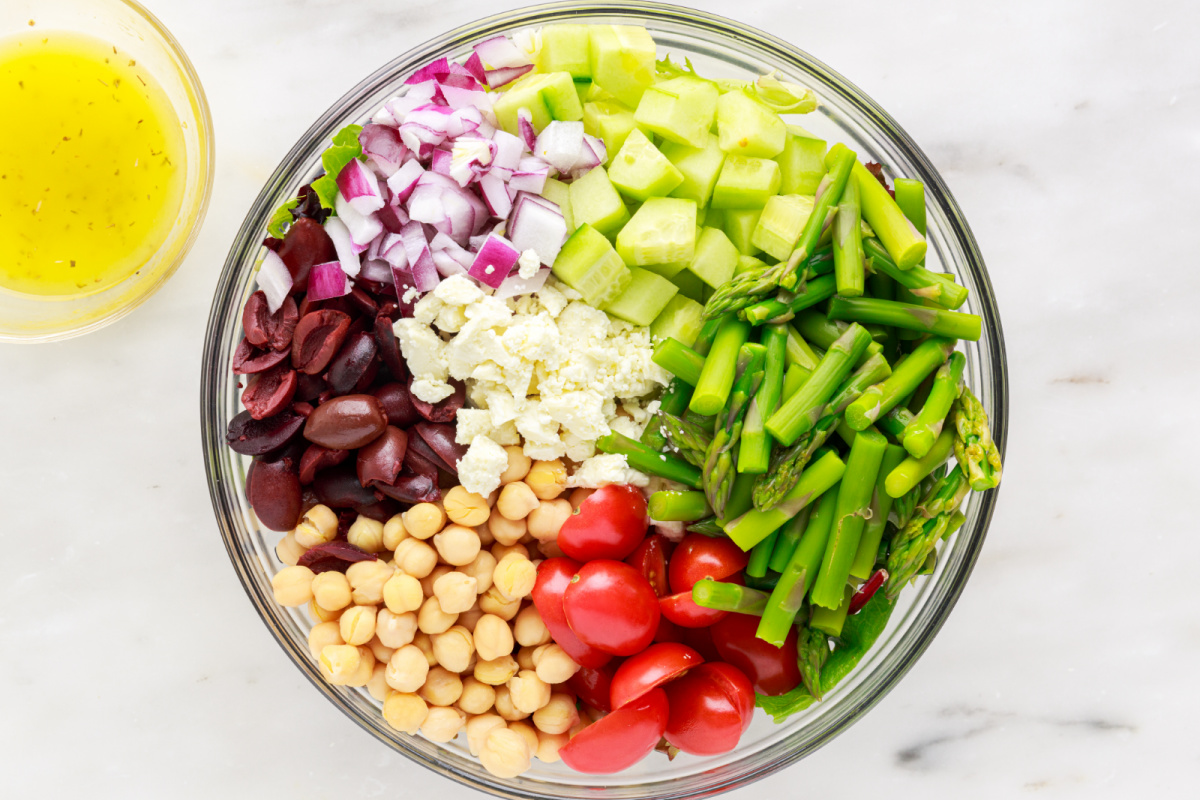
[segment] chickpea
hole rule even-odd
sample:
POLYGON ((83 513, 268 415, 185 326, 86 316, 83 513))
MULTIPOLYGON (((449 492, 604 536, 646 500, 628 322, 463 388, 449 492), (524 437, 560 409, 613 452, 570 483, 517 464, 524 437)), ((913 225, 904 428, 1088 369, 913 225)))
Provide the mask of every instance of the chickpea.
POLYGON ((453 524, 447 526, 432 538, 439 555, 444 562, 456 566, 463 566, 470 563, 477 556, 481 549, 481 543, 478 536, 473 528, 453 524))
POLYGON ((526 520, 529 533, 540 542, 557 540, 559 531, 566 520, 570 518, 573 512, 570 502, 564 499, 557 499, 541 502, 538 507, 531 512, 526 520))
POLYGON ((487 591, 492 586, 492 575, 498 560, 489 552, 482 549, 470 563, 461 567, 459 571, 466 575, 475 579, 477 595, 487 591))
POLYGON ((376 700, 381 702, 385 701, 391 689, 386 685, 386 662, 379 662, 378 659, 374 665, 371 677, 366 686, 370 695, 376 700))
POLYGON ((445 632, 431 636, 434 655, 440 665, 446 669, 456 673, 462 673, 466 671, 471 657, 475 650, 471 632, 464 627, 456 625, 445 632))
POLYGON ((341 637, 338 622, 323 622, 313 626, 310 630, 307 637, 308 645, 314 659, 319 660, 322 650, 329 645, 340 645, 345 643, 341 637))
POLYGON ((536 672, 527 669, 523 669, 510 679, 507 685, 510 691, 510 696, 514 706, 517 710, 530 714, 546 705, 549 701, 551 696, 551 686, 537 676, 536 672))
POLYGON ((538 730, 538 737, 539 743, 535 755, 539 760, 545 763, 553 763, 560 760, 559 750, 566 745, 570 738, 567 733, 551 734, 538 730))
POLYGON ((495 707, 498 714, 507 721, 514 721, 526 718, 530 716, 530 714, 517 709, 511 698, 511 691, 507 685, 496 687, 496 702, 495 707))
POLYGON ((482 548, 486 548, 493 544, 495 540, 493 535, 491 532, 488 524, 483 524, 474 528, 478 537, 479 537, 482 548))
POLYGON ((569 500, 573 510, 578 510, 584 501, 594 493, 597 489, 580 487, 573 490, 570 495, 569 500))
POLYGON ((580 669, 580 665, 573 661, 561 646, 555 643, 550 643, 539 647, 534 653, 534 661, 538 678, 549 684, 558 684, 566 682, 580 669))
POLYGON ((513 552, 506 555, 500 559, 493 573, 493 586, 505 599, 514 600, 526 597, 530 594, 536 581, 537 573, 536 569, 528 558, 518 553, 513 552))
POLYGON ((478 756, 490 732, 497 729, 505 729, 507 725, 504 719, 493 713, 485 713, 469 718, 465 726, 467 736, 469 752, 474 756, 478 756))
POLYGON ((336 571, 327 571, 315 576, 312 583, 312 590, 313 598, 321 608, 331 611, 343 609, 351 603, 351 588, 348 580, 344 574, 336 571))
POLYGON ((356 519, 350 526, 347 532, 347 539, 349 543, 371 553, 376 553, 384 551, 383 536, 383 523, 359 514, 356 519))
POLYGON ((426 656, 427 665, 431 668, 438 665, 437 659, 433 652, 432 639, 429 634, 422 632, 418 632, 414 637, 413 644, 426 656))
POLYGON ((513 634, 507 622, 500 617, 492 614, 485 614, 477 621, 474 631, 474 643, 479 656, 486 661, 497 659, 511 654, 513 649, 513 634))
POLYGON ((421 688, 425 682, 430 669, 424 653, 414 643, 397 649, 387 665, 385 678, 388 685, 393 689, 399 692, 415 692, 421 688))
POLYGON ((418 630, 430 635, 444 632, 454 625, 457 619, 458 614, 448 614, 440 606, 436 597, 429 597, 422 605, 417 614, 418 630))
POLYGON ((508 723, 509 730, 514 731, 521 735, 525 740, 531 754, 536 751, 538 744, 538 735, 536 727, 529 720, 519 720, 508 723))
POLYGON ((510 600, 502 595, 495 585, 479 597, 479 608, 486 613, 495 615, 506 621, 513 619, 520 610, 521 602, 520 598, 510 600))
POLYGON ((564 491, 567 477, 566 468, 561 458, 550 461, 535 461, 524 481, 540 500, 551 500, 557 497, 564 491))
POLYGON ((385 645, 381 641, 378 637, 378 631, 376 636, 366 645, 372 652, 377 662, 384 664, 389 662, 396 649, 385 645))
POLYGON ((549 558, 563 557, 565 555, 557 541, 550 541, 548 542, 542 542, 538 544, 537 549, 542 556, 549 558))
POLYGON ((487 528, 493 537, 494 542, 505 545, 511 545, 516 543, 527 534, 527 524, 525 519, 511 520, 500 513, 499 505, 491 510, 487 528))
POLYGON ((384 525, 383 534, 383 545, 386 550, 393 551, 398 547, 400 542, 409 536, 406 528, 404 527, 402 514, 396 514, 389 519, 384 525))
POLYGON ((395 568, 379 560, 356 562, 346 570, 346 575, 352 590, 352 601, 359 605, 376 605, 382 602, 383 596, 382 590, 384 585, 395 572, 395 568))
POLYGON ((356 676, 362 658, 358 647, 346 644, 332 644, 323 647, 319 660, 319 664, 322 675, 331 683, 335 685, 345 685, 356 676))
POLYGON ((347 644, 357 645, 366 645, 375 635, 377 609, 373 606, 366 606, 356 605, 346 610, 342 615, 339 621, 340 634, 347 644))
MULTIPOLYGON (((539 504, 539 499, 530 486, 521 481, 504 485, 495 507, 504 518, 511 520, 522 520, 539 504)), ((494 529, 492 534, 498 533, 494 529)))
POLYGON ((454 739, 462 728, 465 722, 465 716, 459 709, 443 707, 434 707, 429 709, 429 713, 420 728, 421 733, 429 740, 440 743, 446 743, 454 739))
POLYGON ((505 684, 517 673, 518 665, 511 655, 505 655, 494 659, 477 661, 473 673, 474 677, 482 683, 497 687, 505 684))
POLYGON ((504 448, 508 458, 508 465, 500 477, 501 486, 521 480, 529 473, 532 462, 520 446, 511 445, 504 448))
POLYGON ((512 553, 516 553, 527 558, 529 557, 529 551, 524 543, 519 542, 509 545, 497 544, 493 546, 490 552, 497 561, 512 553))
POLYGON ((284 568, 274 575, 271 580, 275 601, 281 605, 294 607, 304 605, 312 599, 312 582, 314 578, 314 574, 309 568, 300 566, 290 566, 284 568))
POLYGON ((495 698, 495 691, 493 687, 479 681, 472 676, 468 676, 463 679, 463 688, 458 703, 459 708, 469 714, 482 714, 493 709, 495 698))
POLYGON ((446 516, 441 506, 433 503, 420 503, 413 506, 407 511, 402 513, 402 521, 405 529, 409 535, 423 540, 431 537, 443 528, 446 522, 446 516))
POLYGON ((341 617, 342 610, 332 610, 321 607, 315 600, 309 600, 308 607, 309 614, 316 621, 321 623, 332 621, 336 621, 341 617))
POLYGON ((395 729, 410 734, 416 734, 427 716, 429 709, 425 701, 416 694, 392 691, 387 696, 383 704, 382 714, 386 722, 395 729))
POLYGON ((480 762, 493 775, 503 778, 513 778, 528 770, 531 764, 531 752, 526 740, 521 734, 507 728, 497 728, 490 731, 479 754, 480 762))
POLYGON ((423 578, 430 574, 437 565, 437 552, 425 542, 414 538, 408 538, 400 542, 394 554, 395 566, 406 574, 418 579, 423 578))
POLYGON ((454 571, 454 567, 442 564, 438 566, 427 576, 421 579, 420 583, 424 597, 427 598, 434 595, 433 587, 436 581, 443 576, 454 571))
POLYGON ((438 578, 434 583, 433 592, 442 610, 447 613, 459 614, 465 612, 475 605, 478 597, 476 579, 460 572, 450 571, 438 578))
POLYGON ((521 610, 513 621, 513 632, 516 642, 523 646, 529 646, 536 647, 547 643, 552 639, 537 608, 533 605, 529 605, 521 610))
POLYGON ((521 670, 536 670, 536 665, 534 655, 535 648, 529 647, 521 647, 516 654, 516 659, 521 670))
POLYGON ((420 581, 416 578, 402 572, 395 572, 383 586, 383 601, 387 609, 397 614, 401 614, 418 610, 425 599, 420 581))
POLYGON ((532 716, 533 724, 541 731, 551 734, 565 734, 578 722, 579 716, 575 700, 569 693, 553 693, 546 704, 534 712, 532 716))
POLYGON ((348 679, 345 685, 352 687, 365 687, 370 682, 376 663, 374 656, 370 648, 363 646, 358 647, 360 656, 359 665, 353 676, 348 679))
POLYGON ((397 614, 384 607, 377 612, 376 625, 376 635, 384 646, 395 648, 400 648, 412 642, 417 630, 417 616, 411 612, 397 614))
POLYGON ((302 546, 296 541, 293 533, 289 532, 277 543, 275 550, 278 559, 287 566, 296 566, 300 557, 306 552, 306 548, 302 546))
POLYGON ((436 666, 429 670, 424 684, 418 692, 430 705, 447 706, 457 702, 462 692, 462 682, 459 675, 440 666, 436 666))
POLYGON ((320 504, 314 506, 306 512, 292 533, 297 543, 306 549, 331 541, 337 536, 338 522, 337 514, 327 506, 320 504))
POLYGON ((490 511, 487 498, 475 493, 470 492, 460 485, 450 489, 445 495, 443 501, 447 517, 453 522, 465 526, 472 527, 483 524, 488 518, 490 511))

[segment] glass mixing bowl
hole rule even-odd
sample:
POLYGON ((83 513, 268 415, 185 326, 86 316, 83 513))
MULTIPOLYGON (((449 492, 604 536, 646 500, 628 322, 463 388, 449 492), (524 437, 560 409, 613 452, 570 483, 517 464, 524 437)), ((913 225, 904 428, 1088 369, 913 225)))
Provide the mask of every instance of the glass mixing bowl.
POLYGON ((811 87, 822 101, 819 109, 805 118, 804 125, 829 140, 846 142, 865 160, 880 161, 895 175, 919 179, 927 186, 929 268, 947 270, 972 291, 967 310, 983 317, 984 335, 978 343, 967 343, 968 380, 990 414, 994 437, 1003 452, 1007 425, 1007 379, 1001 325, 989 279, 975 241, 955 201, 927 157, 889 115, 845 79, 800 50, 762 31, 694 10, 652 3, 560 4, 523 8, 454 30, 393 60, 347 93, 308 130, 276 170, 253 205, 230 251, 212 305, 202 367, 201 411, 207 475, 217 520, 232 562, 256 610, 291 659, 323 695, 379 741, 444 776, 477 789, 510 798, 697 798, 742 786, 802 759, 843 731, 882 698, 910 668, 942 626, 963 589, 981 549, 996 500, 996 491, 971 496, 965 508, 967 522, 944 547, 935 572, 903 593, 887 629, 859 666, 820 703, 778 726, 760 712, 734 752, 711 758, 682 755, 671 761, 653 754, 635 767, 614 776, 580 775, 558 764, 539 763, 518 779, 502 780, 487 773, 459 740, 445 746, 389 729, 367 691, 331 686, 322 680, 307 647, 306 632, 312 623, 303 611, 281 607, 273 601, 269 577, 282 566, 273 553, 280 534, 260 529, 243 490, 247 460, 225 447, 224 434, 228 421, 239 411, 237 380, 229 368, 240 335, 240 310, 254 288, 253 271, 270 213, 317 173, 320 154, 332 134, 347 123, 362 122, 401 87, 404 77, 437 57, 462 58, 479 39, 558 21, 620 23, 646 26, 664 54, 690 58, 703 75, 744 79, 776 68, 789 80, 811 87))

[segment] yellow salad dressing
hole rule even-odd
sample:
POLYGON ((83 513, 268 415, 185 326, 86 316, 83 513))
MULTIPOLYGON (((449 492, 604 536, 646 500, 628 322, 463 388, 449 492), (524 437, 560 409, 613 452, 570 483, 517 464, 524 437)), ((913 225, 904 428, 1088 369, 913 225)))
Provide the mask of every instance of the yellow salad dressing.
POLYGON ((34 31, 0 41, 0 288, 27 294, 63 296, 93 293, 123 280, 139 269, 161 245, 176 222, 185 180, 185 149, 180 123, 161 88, 129 55, 96 38, 60 31, 34 31))

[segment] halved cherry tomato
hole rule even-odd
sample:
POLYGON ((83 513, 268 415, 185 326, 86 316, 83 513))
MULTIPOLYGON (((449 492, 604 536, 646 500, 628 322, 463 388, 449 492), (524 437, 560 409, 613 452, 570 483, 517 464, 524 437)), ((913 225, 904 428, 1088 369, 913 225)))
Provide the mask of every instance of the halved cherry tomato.
POLYGON ((557 542, 564 554, 580 561, 603 559, 621 560, 627 557, 642 540, 648 527, 647 500, 636 486, 611 484, 600 488, 587 497, 563 524, 559 532, 557 542))
POLYGON ((608 653, 626 656, 638 653, 651 643, 658 624, 660 613, 657 599, 648 581, 632 567, 620 561, 602 559, 589 562, 580 567, 563 593, 563 610, 572 632, 585 644, 608 653))
POLYGON ((670 558, 669 579, 672 593, 688 592, 697 581, 706 578, 724 580, 745 568, 750 556, 729 539, 708 537, 701 534, 687 534, 675 549, 670 558))
POLYGON ((570 629, 564 611, 564 592, 582 565, 571 559, 559 557, 547 559, 540 564, 532 596, 533 602, 552 637, 574 661, 584 667, 595 668, 602 667, 612 656, 581 642, 570 629))
POLYGON ((611 774, 632 766, 654 750, 666 729, 669 715, 667 696, 662 689, 652 689, 648 693, 586 727, 559 750, 559 755, 567 766, 577 771, 592 774, 611 774))
POLYGON ((663 616, 675 625, 685 628, 704 628, 712 625, 724 618, 730 612, 704 608, 695 603, 692 599, 691 589, 659 599, 660 610, 663 616))
POLYGON ((584 667, 578 670, 567 682, 568 686, 582 702, 606 713, 612 711, 611 700, 611 684, 615 669, 613 661, 600 668, 590 668, 584 667))
POLYGON ((669 701, 669 719, 664 735, 669 743, 688 753, 700 755, 714 755, 728 752, 735 748, 741 736, 748 727, 753 716, 754 694, 749 679, 736 668, 724 663, 704 663, 664 687, 669 701))
POLYGON ((614 675, 611 685, 611 708, 619 708, 637 699, 652 689, 670 681, 690 669, 703 663, 703 657, 690 647, 676 643, 661 643, 652 645, 641 652, 626 659, 614 675))
POLYGON ((765 695, 781 695, 800 685, 801 677, 797 662, 797 650, 798 630, 793 627, 782 647, 778 648, 756 637, 759 617, 732 613, 712 627, 710 631, 714 643, 722 661, 729 663, 745 673, 753 684, 755 692, 765 695))
POLYGON ((661 534, 654 534, 645 537, 642 541, 624 561, 639 571, 648 581, 658 597, 664 597, 670 594, 667 573, 667 547, 668 541, 661 534))
POLYGON ((706 628, 678 628, 680 634, 679 641, 694 649, 703 657, 706 662, 713 662, 722 660, 712 640, 710 629, 706 628))

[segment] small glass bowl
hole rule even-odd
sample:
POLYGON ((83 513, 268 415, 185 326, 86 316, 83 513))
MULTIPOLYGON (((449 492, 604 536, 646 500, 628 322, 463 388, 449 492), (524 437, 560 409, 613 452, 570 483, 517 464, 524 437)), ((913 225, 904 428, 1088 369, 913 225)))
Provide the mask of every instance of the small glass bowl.
POLYGON ((282 566, 273 553, 281 534, 260 529, 243 490, 248 460, 227 449, 223 437, 228 422, 239 410, 237 380, 229 368, 240 337, 240 309, 255 287, 253 273, 270 213, 319 172, 319 156, 331 135, 347 123, 362 122, 401 87, 404 77, 437 57, 462 58, 480 39, 558 21, 643 25, 651 31, 662 55, 691 59, 702 75, 745 79, 778 68, 786 79, 811 87, 823 104, 802 123, 816 134, 847 143, 862 159, 882 162, 892 174, 923 180, 927 191, 929 267, 951 272, 972 291, 966 310, 983 316, 984 335, 978 343, 966 343, 969 381, 990 415, 994 437, 1003 452, 1008 419, 1006 365, 1001 326, 992 289, 974 238, 946 186, 924 154, 888 114, 845 79, 805 53, 768 34, 717 16, 679 7, 640 3, 562 4, 531 7, 481 20, 424 44, 389 63, 351 90, 315 123, 285 158, 253 205, 231 249, 213 301, 202 366, 201 410, 207 475, 217 520, 232 562, 256 610, 290 658, 324 696, 379 741, 452 780, 506 798, 670 799, 706 797, 745 785, 800 760, 837 736, 881 699, 911 667, 941 627, 963 589, 981 549, 996 500, 996 491, 971 496, 965 507, 966 523, 943 547, 935 572, 902 594, 886 630, 857 668, 820 703, 777 726, 760 712, 734 752, 711 758, 682 755, 671 761, 654 754, 629 770, 610 776, 588 776, 535 760, 532 770, 510 781, 489 775, 458 740, 445 746, 391 730, 381 718, 380 705, 364 691, 332 686, 322 680, 307 647, 306 633, 313 623, 303 611, 281 607, 273 599, 269 577, 282 566))
POLYGON ((5 0, 0 5, 0 39, 30 30, 31 20, 35 30, 76 32, 109 42, 142 64, 161 86, 181 124, 186 152, 186 178, 178 214, 170 233, 152 257, 136 273, 102 291, 84 296, 37 296, 0 289, 0 341, 36 342, 66 339, 98 329, 126 315, 153 294, 179 267, 194 241, 206 213, 213 181, 213 130, 208 104, 194 68, 172 34, 148 11, 133 0, 5 0))

